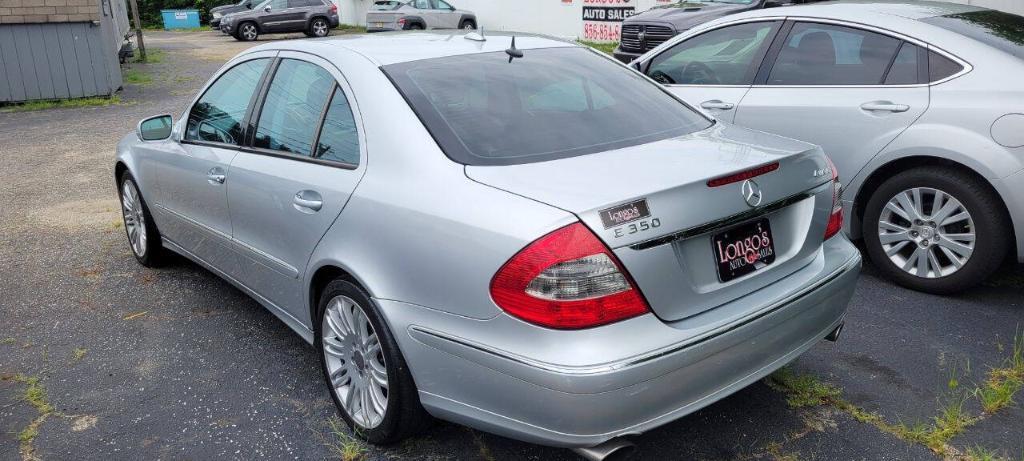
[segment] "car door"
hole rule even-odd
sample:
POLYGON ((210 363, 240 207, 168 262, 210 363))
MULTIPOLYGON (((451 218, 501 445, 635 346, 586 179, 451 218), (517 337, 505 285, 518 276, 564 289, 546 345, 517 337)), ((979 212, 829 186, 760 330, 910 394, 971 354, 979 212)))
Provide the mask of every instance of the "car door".
POLYGON ((789 23, 772 48, 755 82, 739 106, 735 120, 737 124, 818 144, 831 157, 844 178, 853 178, 866 163, 925 112, 929 103, 929 91, 926 85, 926 58, 924 48, 889 33, 841 23, 797 21, 789 23))
POLYGON ((227 190, 236 248, 242 256, 240 280, 270 303, 297 319, 304 320, 308 317, 308 301, 302 282, 309 258, 320 239, 339 215, 365 170, 364 153, 360 127, 350 92, 340 72, 327 62, 304 53, 281 51, 272 79, 255 105, 251 135, 244 150, 233 159, 227 190))
POLYGON ((293 21, 294 11, 290 11, 289 4, 290 0, 272 0, 258 16, 262 31, 271 33, 286 31, 291 20, 293 21))
POLYGON ((231 162, 235 156, 244 131, 246 117, 257 88, 275 53, 265 52, 256 54, 234 65, 214 79, 195 101, 184 117, 172 139, 176 140, 172 150, 156 157, 156 170, 159 195, 156 206, 165 219, 161 220, 161 233, 166 240, 217 268, 228 269, 234 266, 235 260, 231 243, 232 230, 225 186, 231 162))
POLYGON ((438 27, 443 28, 459 28, 459 23, 461 18, 460 14, 455 13, 455 8, 443 0, 433 0, 435 14, 438 21, 438 27))
POLYGON ((419 17, 425 22, 425 29, 432 29, 437 28, 438 20, 431 1, 429 0, 412 0, 410 4, 415 10, 412 15, 419 17))
POLYGON ((735 110, 753 82, 759 66, 782 23, 782 20, 762 20, 728 25, 687 38, 657 54, 641 65, 647 75, 664 84, 669 91, 712 116, 731 123, 735 115, 735 110))

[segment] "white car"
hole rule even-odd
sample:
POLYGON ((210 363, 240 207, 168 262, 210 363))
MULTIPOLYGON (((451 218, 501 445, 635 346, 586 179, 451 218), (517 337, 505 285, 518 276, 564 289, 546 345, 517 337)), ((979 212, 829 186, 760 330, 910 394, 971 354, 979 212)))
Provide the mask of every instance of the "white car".
POLYGON ((478 24, 475 14, 470 11, 457 9, 445 0, 428 0, 392 1, 378 0, 367 16, 367 32, 409 30, 442 29, 476 29, 478 24))

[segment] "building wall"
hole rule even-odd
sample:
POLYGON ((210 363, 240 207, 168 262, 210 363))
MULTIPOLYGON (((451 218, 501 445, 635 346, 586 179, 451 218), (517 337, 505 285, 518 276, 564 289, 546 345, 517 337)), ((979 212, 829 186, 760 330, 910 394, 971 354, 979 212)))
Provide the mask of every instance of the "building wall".
POLYGON ((101 19, 100 0, 0 0, 0 24, 27 23, 57 23, 99 21, 101 19))

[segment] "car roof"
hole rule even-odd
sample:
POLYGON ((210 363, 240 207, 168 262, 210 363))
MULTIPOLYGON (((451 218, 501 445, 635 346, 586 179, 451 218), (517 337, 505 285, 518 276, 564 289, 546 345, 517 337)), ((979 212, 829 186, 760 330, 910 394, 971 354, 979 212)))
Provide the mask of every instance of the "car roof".
POLYGON ((360 54, 379 66, 427 59, 494 52, 501 52, 509 48, 514 36, 517 48, 523 50, 581 46, 570 41, 534 34, 510 32, 484 32, 485 41, 472 40, 466 37, 468 33, 461 30, 442 31, 390 32, 368 34, 335 36, 323 39, 278 41, 255 47, 250 51, 287 50, 304 51, 324 55, 330 54, 332 49, 345 49, 360 54))
POLYGON ((912 2, 879 0, 845 0, 823 2, 756 10, 726 17, 733 20, 749 17, 776 16, 799 16, 883 25, 908 20, 918 20, 931 17, 985 10, 985 8, 948 2, 930 1, 916 1, 912 2))

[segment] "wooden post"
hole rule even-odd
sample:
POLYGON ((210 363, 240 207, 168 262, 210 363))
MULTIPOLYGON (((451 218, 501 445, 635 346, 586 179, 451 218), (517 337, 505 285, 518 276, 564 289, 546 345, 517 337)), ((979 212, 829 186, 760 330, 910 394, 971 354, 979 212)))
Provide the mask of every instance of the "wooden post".
POLYGON ((137 42, 140 54, 140 61, 145 63, 147 59, 139 13, 138 10, 137 0, 130 0, 130 6, 132 11, 132 15, 135 27, 135 33, 137 38, 137 42))

